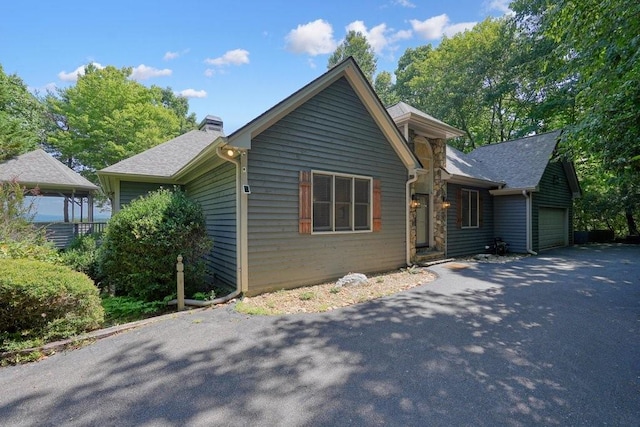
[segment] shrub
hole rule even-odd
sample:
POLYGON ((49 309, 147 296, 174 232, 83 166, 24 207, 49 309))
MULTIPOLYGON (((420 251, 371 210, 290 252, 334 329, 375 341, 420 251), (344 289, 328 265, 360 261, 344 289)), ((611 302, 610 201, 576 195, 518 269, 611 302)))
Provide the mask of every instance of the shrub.
POLYGON ((56 250, 51 243, 46 241, 45 230, 34 226, 31 222, 34 216, 33 209, 33 201, 29 202, 25 196, 38 195, 37 190, 27 190, 15 181, 10 182, 0 182, 0 258, 10 258, 14 259, 27 258, 56 263, 60 261, 56 250))
POLYGON ((84 273, 96 281, 98 280, 97 269, 97 244, 99 236, 94 234, 77 236, 73 239, 69 245, 61 254, 61 259, 63 264, 68 266, 77 271, 84 273))
POLYGON ((102 298, 102 305, 105 311, 105 322, 109 325, 118 324, 147 318, 161 313, 167 310, 167 303, 171 298, 161 301, 147 302, 132 297, 122 296, 115 296, 104 295, 102 298))
POLYGON ((55 265, 39 261, 22 259, 0 259, 0 330, 8 334, 18 334, 25 339, 40 337, 46 340, 57 338, 65 338, 79 333, 97 328, 102 324, 104 315, 97 289, 86 275, 72 270, 65 266, 55 265))
POLYGON ((130 203, 109 220, 98 254, 99 274, 104 278, 103 284, 115 288, 117 294, 131 296, 148 301, 159 300, 175 291, 176 283, 175 265, 177 256, 182 254, 185 267, 185 292, 197 291, 204 278, 204 263, 201 257, 211 249, 211 241, 207 235, 204 216, 200 205, 188 199, 180 189, 169 190, 162 188, 130 203))

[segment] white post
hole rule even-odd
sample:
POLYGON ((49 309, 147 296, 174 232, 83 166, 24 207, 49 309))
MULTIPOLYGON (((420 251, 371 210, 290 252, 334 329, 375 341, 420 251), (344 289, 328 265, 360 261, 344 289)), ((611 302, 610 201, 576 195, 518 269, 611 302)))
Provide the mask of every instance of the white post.
POLYGON ((180 254, 177 258, 177 262, 176 266, 177 272, 177 307, 178 311, 184 310, 185 303, 184 300, 184 266, 182 262, 183 258, 180 254))

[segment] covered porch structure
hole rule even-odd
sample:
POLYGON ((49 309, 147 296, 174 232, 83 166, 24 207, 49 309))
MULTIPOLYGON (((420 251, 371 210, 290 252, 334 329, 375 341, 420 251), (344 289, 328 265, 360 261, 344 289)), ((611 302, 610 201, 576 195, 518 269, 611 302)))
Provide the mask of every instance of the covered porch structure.
POLYGON ((104 223, 94 223, 94 216, 93 207, 95 194, 99 191, 99 187, 95 185, 41 149, 37 149, 6 161, 0 164, 0 182, 16 182, 35 195, 43 197, 58 197, 63 198, 64 204, 62 215, 63 221, 47 222, 36 222, 36 224, 45 226, 47 230, 47 238, 60 248, 65 247, 75 235, 99 231, 104 227, 104 223))

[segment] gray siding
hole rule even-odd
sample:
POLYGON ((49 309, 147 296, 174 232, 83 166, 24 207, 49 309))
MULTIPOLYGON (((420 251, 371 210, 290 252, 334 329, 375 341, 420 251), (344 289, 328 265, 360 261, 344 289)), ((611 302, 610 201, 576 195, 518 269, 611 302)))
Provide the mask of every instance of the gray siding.
POLYGON ((133 200, 148 193, 156 190, 162 187, 169 188, 173 188, 173 184, 152 183, 140 182, 120 181, 120 206, 123 207, 128 204, 133 200))
POLYGON ((235 287, 236 280, 236 168, 234 164, 215 159, 215 168, 201 175, 185 185, 185 190, 189 198, 200 203, 205 214, 207 233, 213 241, 212 251, 205 257, 209 279, 217 283, 221 282, 226 285, 235 287))
POLYGON ((541 207, 564 208, 568 209, 568 235, 567 237, 569 244, 573 244, 573 206, 572 193, 563 167, 561 162, 551 162, 547 166, 539 184, 539 192, 533 193, 532 200, 532 244, 534 252, 539 250, 539 210, 541 207))
POLYGON ((407 170, 346 80, 342 78, 285 117, 253 140, 248 157, 248 176, 252 191, 248 201, 249 287, 251 294, 318 283, 334 279, 350 272, 368 273, 394 269, 405 265, 405 183, 407 179, 407 170), (300 170, 313 170, 369 176, 381 180, 382 200, 382 230, 377 232, 323 235, 302 235, 298 233, 298 213, 299 175, 300 170))
POLYGON ((520 195, 511 195, 509 196, 500 196, 494 197, 494 233, 496 237, 500 237, 509 244, 509 251, 516 253, 525 253, 527 249, 526 244, 526 200, 524 196, 520 195))
POLYGON ((494 237, 493 204, 492 198, 488 190, 469 186, 464 186, 453 184, 447 184, 447 191, 448 199, 451 203, 450 207, 447 211, 447 256, 454 257, 482 253, 485 251, 485 246, 493 242, 494 237), (457 194, 460 188, 479 191, 482 199, 482 207, 481 205, 483 220, 482 225, 478 228, 458 228, 456 220, 457 216, 458 202, 457 194))

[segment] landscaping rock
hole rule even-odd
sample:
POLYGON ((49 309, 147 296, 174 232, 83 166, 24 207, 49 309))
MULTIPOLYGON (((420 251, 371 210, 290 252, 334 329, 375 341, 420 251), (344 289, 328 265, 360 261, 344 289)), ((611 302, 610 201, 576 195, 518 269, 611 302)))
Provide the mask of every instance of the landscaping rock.
POLYGON ((351 273, 339 279, 336 283, 335 287, 350 286, 355 286, 367 283, 368 279, 364 274, 358 273, 351 273))

